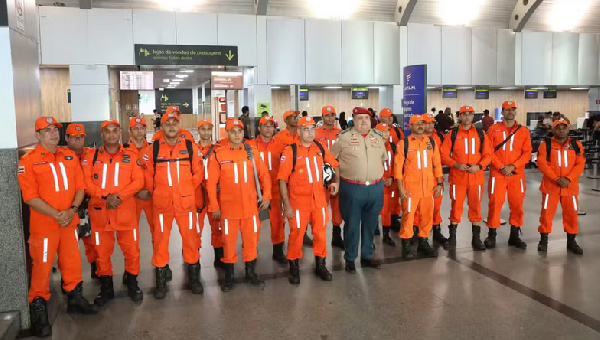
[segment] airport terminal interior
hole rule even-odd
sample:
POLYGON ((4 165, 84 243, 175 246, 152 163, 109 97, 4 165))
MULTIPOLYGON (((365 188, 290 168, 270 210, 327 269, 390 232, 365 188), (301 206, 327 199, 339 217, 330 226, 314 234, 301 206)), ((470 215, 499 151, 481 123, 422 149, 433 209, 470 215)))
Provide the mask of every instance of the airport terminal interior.
MULTIPOLYGON (((121 143, 133 143, 131 126, 137 117, 145 122, 148 143, 172 118, 199 143, 199 125, 210 125, 213 143, 226 140, 232 124, 245 123, 245 140, 258 138, 262 117, 272 117, 276 135, 288 132, 290 115, 314 121, 318 129, 326 125, 323 117, 333 111, 335 128, 354 132, 361 107, 371 110, 372 129, 389 112, 396 130, 411 135, 414 116, 431 114, 441 135, 448 139, 464 114, 471 113, 476 131, 487 131, 492 122, 501 124, 510 109, 520 129, 529 130, 532 154, 525 162, 521 184, 523 224, 511 229, 509 199, 501 209, 496 248, 475 251, 467 201, 456 234, 456 248, 428 239, 438 255, 435 259, 417 252, 417 243, 409 245, 416 258, 407 260, 398 230, 390 231, 396 246, 389 245, 381 217, 372 244, 380 269, 356 259, 356 272, 349 272, 344 250, 334 246, 333 206, 326 206, 326 266, 334 278, 329 283, 315 274, 314 244, 303 244, 299 266, 301 284, 290 284, 288 263, 274 261, 270 217, 259 220, 255 271, 263 286, 247 284, 242 253, 246 251, 241 235, 237 241, 234 288, 225 293, 227 270, 215 267, 214 237, 208 215, 196 224, 200 234, 200 279, 205 291, 192 295, 188 264, 184 261, 185 245, 174 220, 168 247, 172 275, 165 298, 155 299, 157 280, 153 242, 145 210, 134 235, 140 251, 138 283, 144 300, 133 302, 123 277, 126 260, 118 243, 111 258, 115 297, 91 315, 70 313, 72 293, 61 290, 66 273, 59 257, 47 259, 47 238, 42 262, 54 262, 49 279, 50 294, 45 311, 52 331, 45 338, 62 340, 255 339, 565 339, 600 339, 600 267, 596 262, 600 249, 600 63, 600 0, 12 0, 0 1, 0 100, 4 106, 0 128, 0 217, 0 340, 36 339, 41 306, 31 302, 32 273, 37 269, 30 236, 41 231, 25 200, 19 175, 40 172, 24 167, 24 155, 37 150, 40 116, 43 127, 59 125, 60 146, 67 146, 68 127, 85 129, 85 147, 101 148, 107 120, 121 124, 121 143), (548 197, 540 188, 547 179, 540 170, 538 151, 564 125, 573 144, 566 145, 563 158, 558 150, 558 168, 567 166, 567 150, 586 159, 581 177, 560 177, 579 184, 579 192, 572 195, 574 209, 557 208, 546 251, 538 251, 542 213, 547 209, 548 197), (563 229, 563 215, 572 213, 578 224, 577 241, 584 255, 567 249, 572 236, 563 229), (508 240, 518 234, 528 249, 509 246, 508 240), (451 120, 443 129, 441 116, 451 120)), ((102 287, 87 259, 87 250, 75 227, 82 267, 82 295, 92 304, 102 287)), ((489 195, 493 194, 492 163, 479 190, 482 242, 488 235, 489 195)), ((456 168, 444 166, 444 192, 440 210, 442 233, 448 237, 453 195, 448 173, 456 168)), ((60 172, 68 186, 63 163, 51 164, 58 193, 60 172)), ((292 219, 285 221, 284 251, 290 247, 292 219)), ((495 152, 514 151, 510 134, 507 140, 495 152)), ((149 152, 140 152, 138 163, 146 162, 149 152)), ((310 225, 305 236, 315 239, 310 225)), ((372 186, 369 180, 352 184, 372 186)), ((238 209, 236 203, 220 209, 238 209)))

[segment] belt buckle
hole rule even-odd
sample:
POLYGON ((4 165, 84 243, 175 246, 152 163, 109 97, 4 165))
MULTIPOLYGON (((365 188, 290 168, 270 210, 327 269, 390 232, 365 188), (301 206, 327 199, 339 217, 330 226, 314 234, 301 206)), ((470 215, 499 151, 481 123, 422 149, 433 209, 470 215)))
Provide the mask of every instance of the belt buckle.
POLYGON ((366 181, 365 184, 367 186, 369 186, 371 183, 368 181, 366 181))

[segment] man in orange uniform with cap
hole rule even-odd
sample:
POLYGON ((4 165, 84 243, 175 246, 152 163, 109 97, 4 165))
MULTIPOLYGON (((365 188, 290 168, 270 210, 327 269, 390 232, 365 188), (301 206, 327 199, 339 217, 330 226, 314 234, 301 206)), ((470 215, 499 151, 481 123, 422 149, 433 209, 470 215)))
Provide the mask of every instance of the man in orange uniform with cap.
POLYGON ((383 243, 393 247, 395 247, 395 241, 390 237, 392 208, 393 206, 392 201, 397 199, 394 178, 394 170, 393 172, 394 159, 393 155, 397 154, 397 144, 389 143, 390 126, 385 123, 379 123, 375 128, 382 133, 388 158, 384 163, 384 173, 382 179, 384 182, 384 186, 383 207, 380 214, 381 215, 383 234, 383 243))
MULTIPOLYGON (((213 123, 209 120, 198 120, 198 130, 199 140, 197 144, 204 170, 204 177, 200 186, 196 191, 196 205, 198 213, 198 222, 200 225, 200 238, 204 227, 204 222, 208 214, 209 223, 211 230, 211 244, 214 250, 215 258, 213 264, 215 268, 223 268, 224 264, 221 260, 224 254, 223 251, 222 232, 220 228, 219 220, 213 218, 213 214, 208 212, 209 203, 206 189, 208 177, 208 163, 215 150, 220 147, 220 143, 212 144, 213 123)), ((201 238, 200 239, 200 248, 201 246, 201 238)))
POLYGON ((77 228, 79 221, 77 213, 84 196, 85 186, 81 166, 75 153, 66 148, 58 147, 60 137, 58 128, 63 126, 51 117, 39 117, 35 123, 36 138, 39 142, 34 149, 22 157, 19 162, 18 178, 24 202, 30 207, 30 223, 29 250, 32 261, 32 269, 28 300, 31 314, 32 329, 34 334, 40 338, 52 335, 52 329, 48 319, 47 302, 50 298, 50 276, 54 260, 57 254, 59 267, 64 282, 62 286, 68 295, 67 312, 74 313, 93 314, 97 312, 96 306, 90 304, 82 295, 81 262, 78 244, 78 235, 77 228))
MULTIPOLYGON (((395 124, 394 123, 394 115, 391 109, 385 108, 380 112, 379 116, 381 123, 385 123, 390 127, 389 132, 389 137, 387 137, 386 141, 391 144, 397 145, 399 141, 405 138, 402 128, 395 124)), ((392 214, 391 217, 391 229, 398 232, 400 231, 400 219, 401 205, 398 199, 395 199, 391 201, 392 206, 391 209, 392 214)), ((393 188, 394 196, 397 196, 396 187, 394 184, 393 188)), ((379 229, 378 227, 376 230, 376 235, 378 235, 379 229)))
POLYGON ((213 217, 221 220, 221 228, 223 233, 224 255, 222 260, 225 264, 225 280, 221 290, 226 293, 233 288, 234 266, 238 259, 236 252, 236 246, 239 230, 242 234, 243 248, 243 259, 245 263, 245 276, 247 281, 255 286, 264 287, 264 281, 260 280, 255 272, 257 253, 257 243, 260 220, 258 214, 259 209, 268 209, 271 193, 271 179, 267 168, 260 158, 258 151, 243 143, 244 129, 243 123, 237 119, 227 121, 226 129, 230 145, 219 147, 209 161, 209 177, 207 185, 207 189, 209 200, 209 212, 213 212, 213 217), (262 201, 258 204, 260 191, 262 191, 262 201), (221 190, 217 196, 217 184, 221 190))
POLYGON ((477 251, 482 251, 486 249, 480 238, 480 224, 482 220, 481 211, 481 200, 484 194, 483 187, 485 182, 484 169, 491 163, 492 151, 488 139, 483 131, 473 126, 474 109, 470 106, 462 106, 459 111, 460 125, 454 128, 445 136, 441 150, 442 164, 451 167, 449 176, 451 204, 451 211, 449 231, 450 235, 447 245, 448 249, 456 249, 456 229, 461 220, 463 209, 464 199, 468 196, 469 218, 472 224, 472 248, 477 251))
MULTIPOLYGON (((188 131, 182 128, 180 128, 178 132, 179 137, 189 140, 193 142, 194 142, 194 138, 192 134, 188 131)), ((181 113, 178 106, 169 106, 166 111, 167 112, 163 115, 175 114, 180 117, 181 113)), ((152 141, 156 141, 163 137, 163 130, 159 130, 157 131, 156 131, 152 138, 152 141)))
POLYGON ((145 149, 142 159, 145 164, 145 189, 139 194, 144 200, 152 195, 154 215, 154 249, 152 263, 155 267, 156 284, 154 295, 155 299, 162 299, 166 297, 167 287, 167 266, 169 259, 169 241, 173 220, 176 220, 182 240, 184 262, 188 263, 188 277, 193 294, 203 294, 203 288, 200 278, 199 247, 199 237, 200 231, 196 224, 196 211, 195 192, 204 177, 198 150, 194 143, 179 136, 179 116, 173 113, 162 115, 161 124, 164 136, 145 149))
POLYGON ((583 147, 580 142, 569 137, 569 125, 564 119, 554 121, 552 130, 554 137, 545 139, 539 146, 538 155, 538 167, 543 176, 540 188, 542 195, 542 205, 539 230, 541 237, 538 247, 538 251, 546 253, 548 244, 548 236, 551 231, 552 223, 559 201, 563 212, 563 223, 564 229, 567 234, 567 250, 578 255, 583 255, 583 251, 576 241, 578 230, 578 224, 577 220, 579 203, 578 199, 579 191, 578 179, 584 171, 586 160, 583 154, 583 147))
POLYGON ((519 233, 523 224, 523 206, 526 188, 524 169, 526 164, 530 162, 532 149, 529 129, 518 124, 516 120, 516 104, 512 101, 505 101, 502 105, 502 114, 504 118, 502 122, 490 126, 488 130, 488 137, 493 150, 488 188, 489 198, 489 212, 487 222, 489 229, 489 234, 484 243, 487 249, 495 248, 496 242, 497 229, 500 225, 500 213, 504 204, 507 191, 510 211, 509 221, 511 225, 510 236, 508 240, 508 245, 525 250, 528 245, 520 239, 519 233))
POLYGON ((273 138, 275 130, 274 121, 272 117, 267 116, 260 119, 258 128, 259 134, 255 140, 247 141, 246 144, 248 144, 258 151, 262 160, 268 168, 271 180, 271 186, 272 190, 269 211, 269 215, 271 230, 271 239, 273 246, 273 260, 285 265, 287 262, 284 251, 285 235, 285 223, 282 210, 282 205, 277 176, 280 166, 280 159, 285 147, 282 142, 273 138))
POLYGON ((434 197, 441 196, 443 185, 443 175, 439 147, 432 138, 424 134, 425 115, 415 115, 410 118, 409 122, 412 134, 399 142, 397 151, 394 161, 394 172, 398 187, 403 211, 401 229, 399 235, 402 240, 402 256, 406 259, 413 259, 410 249, 410 240, 413 236, 414 215, 418 210, 419 216, 419 225, 418 229, 419 239, 417 251, 427 257, 437 257, 437 252, 430 245, 428 241, 433 222, 434 197))
POLYGON ((314 242, 313 249, 316 261, 315 273, 324 281, 332 281, 332 276, 326 267, 326 227, 329 221, 326 197, 330 194, 337 195, 339 186, 339 172, 331 185, 329 193, 324 183, 323 172, 324 163, 328 163, 332 168, 337 169, 340 165, 325 147, 314 142, 316 122, 310 117, 303 117, 298 121, 299 141, 286 148, 281 158, 281 166, 277 176, 284 206, 285 215, 290 224, 290 233, 287 257, 290 267, 289 282, 296 285, 300 283, 299 259, 303 256, 302 247, 303 239, 309 221, 313 229, 314 242))
POLYGON ((117 235, 117 240, 125 259, 125 269, 128 293, 133 301, 139 301, 143 300, 143 294, 138 285, 137 279, 140 269, 140 258, 138 220, 135 211, 136 202, 134 196, 144 187, 144 176, 141 163, 136 152, 130 149, 123 148, 120 144, 121 133, 119 121, 114 120, 107 120, 101 124, 101 133, 103 140, 103 146, 96 150, 88 152, 83 162, 83 167, 87 193, 91 196, 89 204, 91 217, 92 230, 97 256, 97 273, 100 279, 101 289, 94 303, 101 306, 114 298, 113 274, 111 260, 115 242, 115 232, 117 235))
MULTIPOLYGON (((79 237, 83 240, 86 257, 90 266, 91 278, 95 279, 98 278, 96 272, 97 268, 96 263, 97 256, 94 246, 93 238, 91 238, 91 229, 89 223, 89 215, 88 210, 89 196, 86 195, 81 205, 78 213, 80 220, 78 231, 79 237)), ((67 126, 65 139, 67 143, 67 147, 77 155, 78 159, 82 162, 90 148, 84 146, 86 134, 84 126, 82 124, 72 123, 67 126)))
MULTIPOLYGON (((323 125, 316 128, 316 133, 315 140, 328 150, 333 146, 342 130, 338 127, 335 126, 336 120, 336 112, 334 107, 330 106, 326 106, 322 108, 322 117, 323 125)), ((339 195, 327 195, 328 204, 331 203, 332 219, 332 223, 333 227, 332 232, 332 237, 331 246, 344 249, 344 244, 343 242, 341 225, 343 222, 339 206, 339 195)))

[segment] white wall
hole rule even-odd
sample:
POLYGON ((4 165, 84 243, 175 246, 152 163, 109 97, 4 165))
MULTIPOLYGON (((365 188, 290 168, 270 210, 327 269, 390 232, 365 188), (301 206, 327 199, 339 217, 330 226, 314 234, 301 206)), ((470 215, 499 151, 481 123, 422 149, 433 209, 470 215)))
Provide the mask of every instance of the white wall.
POLYGON ((497 58, 498 36, 496 29, 478 28, 472 28, 472 49, 471 53, 472 63, 472 84, 493 85, 497 85, 497 58))
POLYGON ((306 84, 340 84, 342 81, 342 29, 340 20, 333 21, 329 20, 305 20, 306 58, 306 84))
POLYGON ((253 66, 257 65, 257 17, 249 15, 218 14, 218 45, 233 46, 238 46, 238 64, 241 66, 253 66))
POLYGON ((267 48, 268 76, 269 84, 306 84, 305 59, 305 49, 304 20, 298 19, 278 19, 267 19, 267 48))
POLYGON ((577 85, 578 81, 578 66, 579 44, 579 34, 575 33, 558 32, 553 34, 552 49, 552 78, 550 84, 557 85, 577 85))
POLYGON ((550 32, 521 32, 521 81, 523 85, 547 85, 551 84, 552 78, 552 68, 553 34, 550 32))
POLYGON ((0 102, 2 102, 4 107, 3 122, 0 126, 0 149, 17 148, 17 131, 15 105, 13 78, 12 60, 10 42, 10 27, 0 27, 0 72, 3 76, 0 79, 0 102))
POLYGON ((471 74, 472 70, 472 37, 471 28, 466 27, 444 26, 442 30, 442 84, 453 85, 468 85, 472 84, 471 74))
POLYGON ((176 12, 176 21, 177 25, 176 30, 176 39, 178 45, 218 45, 217 26, 217 14, 185 12, 176 12))
POLYGON ((375 22, 374 29, 374 84, 400 84, 400 45, 399 30, 396 23, 375 22))
POLYGON ((517 34, 511 30, 507 29, 497 30, 497 55, 496 59, 497 63, 497 81, 496 85, 505 86, 513 85, 517 84, 515 77, 516 69, 516 53, 517 39, 516 41, 517 34))
POLYGON ((599 85, 600 83, 599 75, 600 51, 600 36, 596 34, 583 33, 579 35, 578 75, 578 85, 599 85))
POLYGON ((428 64, 427 71, 428 84, 437 85, 442 85, 442 44, 441 27, 427 24, 408 24, 408 60, 407 65, 428 64))
POLYGON ((71 117, 72 121, 84 122, 89 121, 102 121, 110 119, 110 93, 109 71, 107 65, 71 65, 69 69, 71 88, 71 117))
POLYGON ((341 57, 342 71, 342 84, 373 84, 374 57, 373 53, 374 47, 374 23, 365 21, 342 21, 342 53, 341 57))

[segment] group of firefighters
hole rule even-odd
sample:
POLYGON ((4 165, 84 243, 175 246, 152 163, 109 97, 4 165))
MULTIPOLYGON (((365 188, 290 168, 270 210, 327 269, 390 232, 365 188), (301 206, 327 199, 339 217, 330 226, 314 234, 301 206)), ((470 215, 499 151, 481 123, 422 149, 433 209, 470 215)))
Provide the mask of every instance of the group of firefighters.
MULTIPOLYGON (((261 288, 265 283, 256 275, 257 247, 262 219, 270 219, 273 261, 289 266, 289 283, 300 284, 299 260, 303 258, 303 244, 311 243, 315 257, 315 274, 324 281, 332 281, 332 275, 326 267, 327 245, 326 229, 332 215, 332 246, 344 249, 352 231, 345 228, 342 238, 339 190, 341 157, 336 141, 347 132, 337 128, 335 107, 327 106, 322 109, 323 126, 318 127, 312 117, 299 117, 299 112, 289 111, 283 114, 287 129, 275 135, 275 121, 269 116, 260 118, 257 139, 244 141, 244 124, 236 118, 227 119, 225 128, 227 137, 215 143, 213 139, 213 124, 208 120, 198 121, 199 142, 195 142, 191 133, 179 127, 179 109, 173 106, 161 118, 161 129, 149 144, 146 139, 146 121, 142 118, 131 118, 128 127, 131 138, 121 145, 121 124, 113 119, 101 124, 102 147, 94 149, 85 148, 85 130, 82 124, 70 124, 66 131, 67 147, 58 147, 62 125, 51 117, 40 117, 34 125, 39 145, 19 160, 18 176, 24 200, 31 209, 29 249, 33 264, 29 298, 34 335, 51 335, 46 303, 50 296, 50 275, 56 254, 62 277, 62 286, 68 297, 68 312, 92 314, 114 297, 111 257, 116 239, 126 260, 123 280, 132 301, 141 301, 144 297, 136 279, 140 271, 139 222, 143 209, 149 226, 153 248, 152 263, 155 267, 155 299, 165 298, 172 275, 169 265, 169 237, 175 219, 182 239, 182 252, 192 293, 201 294, 199 251, 205 218, 209 221, 216 268, 224 269, 223 293, 234 287, 234 265, 238 260, 236 245, 239 233, 243 241, 242 254, 247 282, 261 288), (91 305, 82 295, 81 264, 78 245, 81 236, 93 277, 100 280, 100 292, 91 305), (86 202, 92 232, 82 232, 79 216, 86 202), (285 246, 285 220, 289 223, 287 253, 285 246), (312 240, 306 234, 310 223, 312 240)), ((449 250, 455 249, 457 228, 462 216, 464 199, 468 199, 468 217, 472 225, 472 248, 479 251, 495 247, 500 212, 508 192, 511 231, 508 244, 522 250, 528 246, 520 239, 526 186, 524 169, 531 157, 530 131, 516 122, 516 104, 508 100, 502 104, 503 122, 492 125, 486 134, 473 125, 474 109, 468 105, 460 108, 460 124, 444 135, 435 130, 435 118, 430 114, 411 116, 409 124, 411 134, 405 138, 401 128, 394 125, 392 110, 385 109, 380 112, 380 122, 369 135, 372 146, 385 145, 386 155, 383 166, 384 204, 381 213, 383 244, 394 247, 391 230, 398 231, 404 259, 412 259, 411 244, 416 241, 418 253, 426 257, 437 257, 437 252, 428 242, 432 229, 434 242, 449 250), (442 235, 440 210, 444 189, 443 165, 450 167, 447 188, 451 201, 449 238, 442 235), (481 241, 481 205, 485 183, 484 168, 490 168, 487 192, 489 197, 488 237, 481 241)), ((567 121, 559 120, 553 123, 553 137, 543 141, 539 149, 538 166, 543 175, 539 251, 546 252, 556 206, 561 203, 568 250, 579 255, 584 253, 577 243, 578 178, 585 166, 581 143, 570 139, 567 121)), ((358 107, 354 115, 373 114, 358 107)), ((365 266, 379 268, 380 264, 371 260, 365 266)), ((359 144, 353 133, 348 145, 359 144)))

